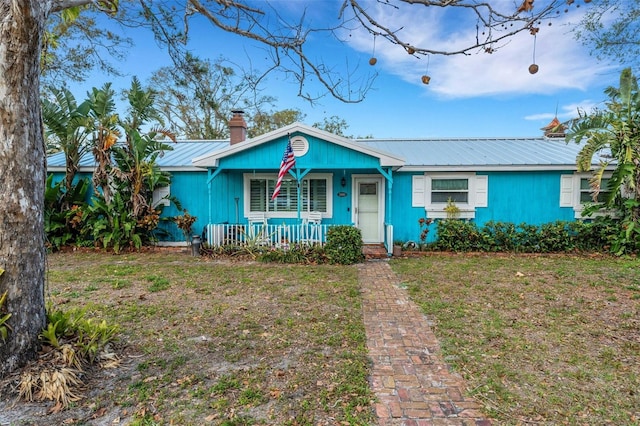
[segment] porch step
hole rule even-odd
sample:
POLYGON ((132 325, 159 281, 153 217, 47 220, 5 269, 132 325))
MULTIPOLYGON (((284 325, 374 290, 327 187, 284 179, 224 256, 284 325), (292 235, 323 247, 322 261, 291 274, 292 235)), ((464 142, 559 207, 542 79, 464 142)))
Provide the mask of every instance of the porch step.
POLYGON ((383 259, 388 257, 386 249, 383 244, 364 244, 362 250, 362 252, 366 259, 383 259))

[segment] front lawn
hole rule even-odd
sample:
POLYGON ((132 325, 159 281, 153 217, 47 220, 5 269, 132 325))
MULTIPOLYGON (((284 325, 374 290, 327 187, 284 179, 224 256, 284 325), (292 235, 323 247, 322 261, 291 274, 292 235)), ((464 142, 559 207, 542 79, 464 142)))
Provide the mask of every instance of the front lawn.
POLYGON ((501 255, 489 254, 431 254, 420 258, 393 260, 392 265, 414 300, 435 323, 434 327, 447 361, 467 379, 470 393, 484 405, 486 412, 502 425, 540 424, 599 425, 640 425, 640 260, 605 257, 501 255))
POLYGON ((46 292, 49 299, 60 309, 87 308, 86 317, 120 325, 124 354, 119 368, 103 370, 93 377, 84 391, 85 398, 61 413, 45 415, 48 407, 41 404, 13 404, 14 398, 0 387, 0 423, 29 424, 226 425, 332 425, 336 424, 369 425, 373 417, 368 379, 369 369, 356 268, 348 266, 318 266, 280 265, 241 261, 209 260, 182 253, 152 252, 116 255, 99 252, 49 254, 46 292))

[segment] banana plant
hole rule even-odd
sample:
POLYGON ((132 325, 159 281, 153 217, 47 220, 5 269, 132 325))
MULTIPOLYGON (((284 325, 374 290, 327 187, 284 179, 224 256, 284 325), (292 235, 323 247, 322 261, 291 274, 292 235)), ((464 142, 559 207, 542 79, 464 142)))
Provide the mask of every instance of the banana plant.
POLYGON ((577 157, 578 171, 590 171, 595 156, 601 156, 600 164, 592 171, 590 182, 595 204, 584 210, 586 214, 602 209, 618 211, 622 231, 617 237, 614 251, 617 255, 629 251, 634 251, 640 247, 640 93, 637 80, 629 67, 621 72, 619 88, 610 87, 604 91, 611 98, 606 104, 606 109, 596 110, 589 114, 581 112, 578 118, 570 121, 570 130, 567 135, 567 141, 586 142, 577 157), (597 202, 605 172, 613 168, 607 187, 607 195, 601 202, 597 202))
MULTIPOLYGON (((570 130, 567 135, 567 141, 578 143, 585 141, 585 145, 578 154, 577 163, 578 171, 589 171, 595 156, 605 157, 593 172, 591 187, 595 200, 600 190, 601 181, 606 170, 613 166, 612 176, 608 183, 608 195, 599 207, 611 209, 623 206, 624 196, 640 201, 640 94, 636 77, 632 73, 631 69, 627 68, 621 72, 619 88, 608 88, 605 92, 610 98, 606 109, 596 110, 589 114, 581 112, 578 118, 570 121, 570 130)), ((628 213, 634 221, 640 219, 640 209, 634 209, 628 213)))
POLYGON ((88 100, 78 104, 73 94, 66 88, 60 89, 50 88, 52 99, 45 98, 41 101, 43 121, 48 144, 50 149, 64 152, 66 165, 65 172, 65 186, 67 195, 71 193, 75 176, 78 171, 80 162, 83 156, 90 151, 91 147, 89 138, 93 130, 93 121, 89 115, 91 105, 88 100))

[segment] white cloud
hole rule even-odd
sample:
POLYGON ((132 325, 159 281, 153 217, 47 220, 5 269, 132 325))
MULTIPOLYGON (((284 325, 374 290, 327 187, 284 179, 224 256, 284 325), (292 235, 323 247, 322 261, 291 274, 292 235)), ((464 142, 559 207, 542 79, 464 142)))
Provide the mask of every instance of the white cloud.
POLYGON ((546 120, 550 120, 557 116, 561 121, 565 121, 574 118, 578 117, 578 111, 591 112, 594 108, 602 106, 602 102, 595 102, 591 100, 585 100, 579 103, 573 103, 561 106, 556 114, 555 112, 549 112, 533 114, 524 117, 525 120, 533 121, 546 120))
MULTIPOLYGON (((550 27, 543 21, 536 42, 535 63, 539 65, 538 74, 529 74, 528 68, 533 62, 534 38, 527 31, 515 36, 492 55, 482 52, 453 56, 431 55, 429 60, 413 58, 396 45, 392 45, 378 36, 376 43, 376 55, 380 69, 423 87, 420 77, 427 72, 432 78, 427 90, 445 98, 465 98, 482 96, 537 94, 551 94, 564 89, 571 89, 585 91, 595 84, 601 84, 601 76, 612 77, 606 72, 612 68, 596 62, 581 44, 575 40, 568 26, 571 12, 554 20, 550 27)), ((412 6, 396 11, 379 3, 368 10, 388 28, 402 28, 400 34, 403 40, 409 40, 417 45, 440 47, 444 50, 456 49, 476 37, 475 22, 457 21, 442 9, 412 6)), ((362 32, 351 36, 352 46, 358 50, 370 54, 373 47, 373 38, 370 34, 362 32)), ((573 12, 573 20, 577 20, 577 12, 573 12)))

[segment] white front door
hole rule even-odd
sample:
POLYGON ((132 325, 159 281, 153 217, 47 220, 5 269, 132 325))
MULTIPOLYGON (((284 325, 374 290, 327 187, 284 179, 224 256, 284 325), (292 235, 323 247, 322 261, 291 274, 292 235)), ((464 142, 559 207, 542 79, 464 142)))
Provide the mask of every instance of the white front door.
POLYGON ((356 225, 361 231, 364 243, 379 243, 383 241, 384 202, 383 191, 383 181, 381 177, 356 177, 354 183, 355 192, 354 197, 354 221, 356 225))

